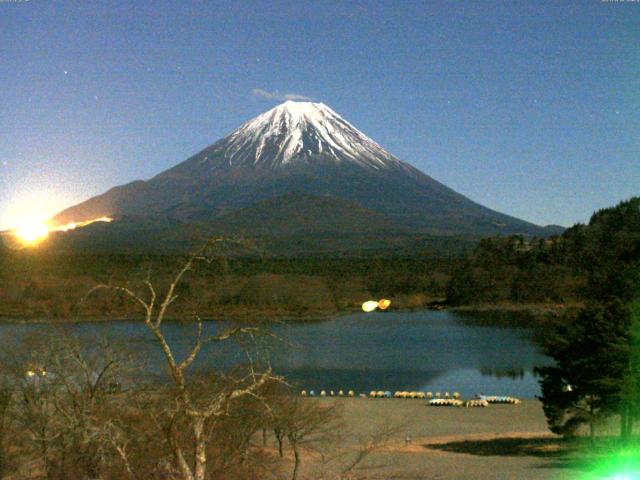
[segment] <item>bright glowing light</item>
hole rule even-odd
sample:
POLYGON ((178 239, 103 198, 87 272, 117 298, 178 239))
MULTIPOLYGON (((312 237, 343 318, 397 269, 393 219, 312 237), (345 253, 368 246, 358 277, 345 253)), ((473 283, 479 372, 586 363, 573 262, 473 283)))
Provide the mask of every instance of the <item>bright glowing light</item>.
MULTIPOLYGON (((77 203, 79 199, 72 198, 65 192, 61 192, 48 188, 43 189, 23 190, 16 190, 11 197, 2 206, 0 214, 0 230, 10 229, 14 229, 28 223, 33 223, 36 221, 48 225, 47 220, 70 205, 77 203)), ((51 173, 37 172, 37 178, 27 178, 23 179, 25 184, 52 183, 51 173)))
POLYGON ((385 310, 391 305, 391 301, 387 299, 382 299, 379 301, 374 301, 372 300, 364 302, 361 307, 364 312, 370 312, 376 309, 385 310))
POLYGON ((362 304, 362 310, 365 312, 370 312, 378 308, 378 302, 376 301, 367 301, 362 304))
POLYGON ((65 225, 51 226, 44 221, 34 220, 29 220, 24 222, 19 226, 13 230, 13 234, 20 242, 23 246, 32 246, 37 244, 44 240, 51 232, 66 232, 77 228, 84 227, 93 223, 100 222, 111 222, 114 220, 109 217, 100 217, 95 219, 79 222, 71 222, 65 225))
POLYGON ((581 480, 640 480, 640 452, 636 446, 629 446, 610 452, 595 461, 595 463, 588 462, 585 466, 586 474, 578 478, 581 480))
POLYGON ((109 223, 113 221, 113 219, 109 217, 100 217, 98 218, 89 220, 81 222, 71 222, 67 224, 55 227, 50 231, 59 231, 66 232, 80 227, 84 227, 97 222, 105 222, 109 223))
POLYGON ((37 243, 46 238, 49 232, 49 228, 45 224, 38 221, 27 221, 14 230, 15 236, 23 243, 29 245, 37 243))

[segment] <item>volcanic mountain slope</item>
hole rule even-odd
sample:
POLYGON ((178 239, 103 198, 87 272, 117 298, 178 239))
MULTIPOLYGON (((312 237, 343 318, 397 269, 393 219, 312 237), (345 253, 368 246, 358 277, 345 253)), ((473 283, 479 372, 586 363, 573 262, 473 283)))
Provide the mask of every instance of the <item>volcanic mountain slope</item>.
MULTIPOLYGON (((546 229, 481 206, 393 156, 322 103, 298 102, 289 101, 277 106, 244 124, 232 133, 183 162, 147 181, 138 181, 111 189, 105 193, 59 213, 53 220, 64 223, 106 216, 115 217, 132 216, 169 218, 188 223, 213 221, 240 209, 244 209, 243 218, 252 217, 247 211, 255 204, 261 213, 253 216, 256 222, 268 215, 269 200, 291 194, 300 194, 302 199, 312 197, 326 197, 358 207, 364 211, 371 211, 384 220, 378 224, 434 234, 465 234, 477 235, 504 234, 547 235, 546 229)), ((300 202, 300 212, 290 220, 304 222, 306 202, 300 202)))

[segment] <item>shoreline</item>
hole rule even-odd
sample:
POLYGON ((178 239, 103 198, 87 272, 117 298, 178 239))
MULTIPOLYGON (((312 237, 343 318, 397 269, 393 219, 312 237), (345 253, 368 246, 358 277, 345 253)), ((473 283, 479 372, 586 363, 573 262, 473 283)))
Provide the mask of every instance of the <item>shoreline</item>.
POLYGON ((553 304, 541 303, 524 304, 512 303, 486 304, 474 304, 455 306, 450 306, 445 309, 461 313, 527 313, 536 316, 558 316, 567 311, 579 308, 583 305, 581 302, 571 302, 569 303, 557 303, 553 304))
MULTIPOLYGON (((436 300, 420 305, 404 306, 400 304, 387 312, 447 311, 471 317, 487 315, 507 315, 512 314, 522 317, 526 317, 536 322, 543 322, 551 318, 557 318, 566 312, 580 307, 581 303, 545 304, 520 304, 510 303, 449 306, 440 300, 436 300)), ((296 313, 279 310, 262 310, 239 312, 227 311, 215 316, 203 316, 203 322, 259 322, 266 321, 276 323, 307 323, 320 322, 363 312, 358 308, 345 308, 337 311, 296 313)), ((144 317, 140 316, 109 316, 87 315, 64 319, 53 317, 25 315, 21 316, 0 316, 0 324, 57 324, 62 325, 84 323, 119 322, 134 322, 143 321, 144 317)), ((166 317, 165 322, 182 322, 178 318, 166 317)))

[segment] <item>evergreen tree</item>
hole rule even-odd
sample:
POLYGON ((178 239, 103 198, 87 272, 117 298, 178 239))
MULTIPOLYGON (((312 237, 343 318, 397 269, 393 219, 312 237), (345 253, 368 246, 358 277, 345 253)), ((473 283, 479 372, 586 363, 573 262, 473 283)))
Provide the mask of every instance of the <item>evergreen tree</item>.
POLYGON ((627 359, 628 363, 620 398, 621 428, 621 436, 626 439, 632 435, 633 429, 633 423, 635 419, 640 418, 640 299, 636 299, 630 307, 629 312, 628 347, 629 346, 627 359))
POLYGON ((625 323, 624 305, 618 302, 604 306, 594 303, 590 304, 579 312, 574 318, 562 318, 547 337, 545 344, 545 353, 555 359, 555 365, 536 369, 541 376, 542 403, 551 429, 555 434, 573 435, 579 426, 585 423, 589 425, 591 438, 595 433, 595 425, 599 419, 617 411, 623 394, 623 381, 627 373, 629 350, 627 334, 628 327, 625 323))
POLYGON ((638 296, 640 289, 640 198, 634 198, 615 207, 595 212, 587 227, 571 229, 567 237, 573 247, 580 249, 572 252, 575 265, 585 272, 587 277, 586 294, 589 301, 574 319, 565 318, 550 330, 545 342, 545 352, 555 360, 555 366, 540 368, 543 407, 552 431, 565 434, 573 433, 580 423, 589 422, 593 436, 594 421, 599 417, 616 413, 620 415, 621 423, 620 433, 624 439, 631 435, 633 419, 640 414, 640 325, 638 296))

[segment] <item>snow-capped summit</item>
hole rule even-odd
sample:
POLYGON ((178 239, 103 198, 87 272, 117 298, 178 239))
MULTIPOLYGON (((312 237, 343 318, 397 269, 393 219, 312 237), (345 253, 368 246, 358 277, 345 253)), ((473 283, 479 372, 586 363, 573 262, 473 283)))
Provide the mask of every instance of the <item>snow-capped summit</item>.
POLYGON ((239 222, 228 217, 242 211, 243 223, 259 228, 269 216, 290 231, 306 230, 313 218, 322 219, 322 229, 334 232, 337 225, 346 232, 345 224, 357 226, 363 217, 383 219, 377 224, 404 231, 428 233, 487 235, 519 233, 545 235, 542 228, 481 206, 392 155, 322 103, 287 101, 246 122, 233 132, 184 161, 146 181, 138 181, 117 187, 60 213, 53 219, 61 224, 103 217, 140 217, 185 222, 220 222, 231 225, 239 222))
POLYGON ((252 164, 277 168, 296 161, 311 162, 315 159, 329 159, 334 162, 353 162, 361 166, 378 169, 401 162, 386 151, 381 146, 358 130, 323 103, 301 102, 287 101, 245 123, 229 135, 213 146, 211 153, 222 153, 229 165, 248 165, 252 164))

